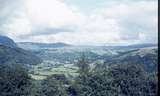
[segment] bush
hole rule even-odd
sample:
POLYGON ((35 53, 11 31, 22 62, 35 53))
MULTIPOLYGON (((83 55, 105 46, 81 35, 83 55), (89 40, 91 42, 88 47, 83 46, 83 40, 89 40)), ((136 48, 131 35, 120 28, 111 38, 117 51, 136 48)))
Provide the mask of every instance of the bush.
POLYGON ((19 65, 0 65, 0 96, 28 96, 29 92, 29 87, 31 83, 30 81, 30 77, 29 77, 26 69, 19 65))
POLYGON ((156 87, 157 85, 155 79, 156 81, 156 78, 152 78, 152 81, 148 79, 149 78, 149 73, 147 73, 141 65, 135 64, 120 64, 122 65, 118 65, 114 67, 110 68, 108 75, 108 77, 112 77, 113 78, 112 83, 113 85, 112 86, 116 88, 117 94, 119 94, 123 96, 156 96, 156 92, 157 88, 156 87), (153 86, 155 87, 150 87, 153 86))
POLYGON ((37 82, 39 81, 36 81, 35 85, 32 89, 32 96, 68 96, 67 93, 65 84, 68 83, 64 75, 60 75, 56 74, 55 75, 49 76, 45 79, 41 81, 37 82))
MULTIPOLYGON (((83 67, 80 66, 79 71, 79 75, 75 80, 74 84, 72 86, 72 91, 73 93, 75 89, 76 94, 72 96, 156 96, 157 94, 157 78, 156 74, 149 75, 149 73, 147 73, 141 65, 137 64, 123 64, 119 65, 113 66, 107 69, 102 70, 97 68, 93 70, 89 67, 88 68, 88 70, 92 70, 90 71, 84 71, 83 67)), ((89 66, 83 58, 83 62, 79 62, 78 65, 89 66)))

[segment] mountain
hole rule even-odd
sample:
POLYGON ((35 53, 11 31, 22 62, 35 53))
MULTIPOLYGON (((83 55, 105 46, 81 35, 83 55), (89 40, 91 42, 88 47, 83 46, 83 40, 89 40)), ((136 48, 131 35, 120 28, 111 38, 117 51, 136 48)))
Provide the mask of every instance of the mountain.
POLYGON ((42 49, 55 48, 67 47, 71 46, 71 45, 59 42, 57 43, 40 43, 26 42, 20 42, 18 43, 17 43, 20 48, 27 49, 42 49))
POLYGON ((29 51, 24 50, 20 48, 18 48, 17 44, 11 39, 8 37, 4 36, 0 36, 0 64, 16 64, 18 63, 27 65, 25 64, 32 64, 30 65, 35 64, 37 64, 41 62, 41 59, 37 56, 31 52, 29 51))
POLYGON ((41 63, 41 59, 29 51, 24 50, 20 48, 13 48, 1 45, 0 46, 0 64, 21 64, 28 65, 32 65, 36 64, 41 63))
POLYGON ((116 56, 114 56, 111 58, 107 60, 106 59, 106 63, 107 65, 122 64, 126 63, 135 64, 143 64, 141 65, 145 66, 146 70, 149 72, 157 71, 158 63, 158 50, 159 49, 150 47, 148 48, 136 49, 134 50, 123 52, 116 56))
POLYGON ((115 50, 120 49, 137 49, 142 48, 153 47, 157 47, 159 45, 155 44, 149 43, 146 43, 142 44, 136 44, 124 46, 103 46, 104 48, 111 49, 117 49, 115 50))
POLYGON ((7 46, 12 48, 17 47, 16 43, 11 39, 8 37, 4 36, 0 36, 0 45, 7 46))

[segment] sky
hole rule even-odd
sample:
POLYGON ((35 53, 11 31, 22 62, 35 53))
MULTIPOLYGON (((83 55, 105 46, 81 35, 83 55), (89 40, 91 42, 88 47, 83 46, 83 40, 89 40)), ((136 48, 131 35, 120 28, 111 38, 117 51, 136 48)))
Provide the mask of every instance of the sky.
POLYGON ((144 43, 158 43, 158 0, 0 0, 0 35, 8 36, 13 39, 17 42, 38 42, 49 43, 62 42, 77 45, 126 45, 144 43))

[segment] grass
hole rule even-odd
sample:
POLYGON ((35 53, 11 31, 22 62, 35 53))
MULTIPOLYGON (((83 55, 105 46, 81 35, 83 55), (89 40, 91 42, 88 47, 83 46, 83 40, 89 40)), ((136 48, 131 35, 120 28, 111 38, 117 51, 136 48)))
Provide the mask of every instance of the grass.
POLYGON ((30 74, 32 78, 36 80, 40 80, 44 79, 48 76, 55 74, 63 74, 67 76, 73 76, 73 77, 78 75, 77 71, 78 69, 75 65, 71 64, 66 64, 58 66, 46 66, 46 64, 45 63, 41 63, 43 64, 35 65, 30 74))

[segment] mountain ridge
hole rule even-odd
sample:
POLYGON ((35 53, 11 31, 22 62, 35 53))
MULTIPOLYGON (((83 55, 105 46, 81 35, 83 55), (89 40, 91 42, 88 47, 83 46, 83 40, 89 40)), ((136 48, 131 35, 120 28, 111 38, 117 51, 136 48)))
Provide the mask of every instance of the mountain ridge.
POLYGON ((138 49, 129 51, 123 52, 118 55, 114 56, 108 60, 104 61, 109 65, 122 64, 128 63, 135 64, 140 64, 144 66, 145 66, 146 70, 150 72, 157 71, 158 61, 158 49, 156 48, 145 48, 143 49, 138 49))
POLYGON ((72 45, 60 42, 54 43, 43 43, 29 42, 17 42, 17 44, 20 48, 27 49, 36 49, 49 48, 56 48, 67 47, 72 46, 72 45))
POLYGON ((31 52, 18 47, 16 43, 13 40, 6 36, 0 36, 0 64, 17 64, 17 63, 26 65, 29 64, 29 65, 41 63, 42 62, 40 58, 33 53, 31 52))
POLYGON ((102 46, 107 48, 110 49, 137 49, 142 48, 153 47, 157 47, 159 45, 152 43, 143 43, 139 44, 134 44, 130 45, 118 46, 102 46))
POLYGON ((9 37, 0 35, 0 45, 1 45, 13 48, 17 47, 17 44, 11 39, 9 37))

